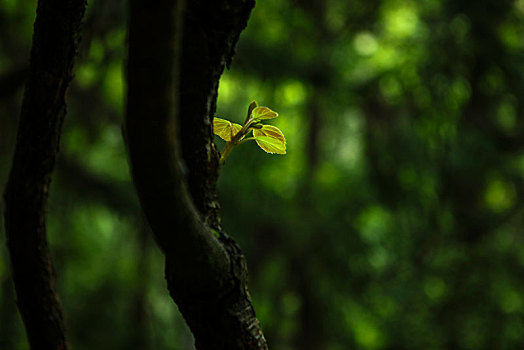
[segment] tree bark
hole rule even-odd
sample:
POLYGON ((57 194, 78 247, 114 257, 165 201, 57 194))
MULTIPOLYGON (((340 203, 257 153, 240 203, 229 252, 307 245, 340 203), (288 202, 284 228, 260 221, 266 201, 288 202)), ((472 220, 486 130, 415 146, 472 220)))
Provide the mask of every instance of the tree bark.
POLYGON ((30 71, 23 99, 14 157, 5 193, 5 222, 8 248, 10 253, 13 277, 20 311, 24 322, 30 344, 32 349, 68 349, 62 311, 55 289, 55 275, 47 243, 45 213, 51 177, 59 142, 61 127, 65 112, 65 93, 72 76, 73 61, 76 54, 79 38, 79 30, 86 4, 86 0, 40 0, 38 4, 31 55, 30 71))
POLYGON ((141 205, 158 243, 166 255, 166 277, 170 293, 194 334, 197 349, 268 349, 247 290, 247 269, 243 255, 234 241, 222 232, 219 224, 216 182, 218 175, 218 156, 212 140, 212 119, 215 107, 219 77, 231 57, 234 46, 254 4, 252 0, 207 1, 189 2, 187 9, 182 9, 182 1, 162 0, 152 4, 137 0, 130 0, 127 109, 126 113, 125 132, 133 179, 141 205))

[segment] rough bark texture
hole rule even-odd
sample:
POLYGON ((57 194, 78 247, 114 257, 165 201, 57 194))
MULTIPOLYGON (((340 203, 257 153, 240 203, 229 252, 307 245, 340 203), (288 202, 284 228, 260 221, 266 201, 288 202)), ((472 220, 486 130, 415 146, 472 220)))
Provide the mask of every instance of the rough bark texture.
POLYGON ((254 0, 234 0, 208 1, 188 1, 184 19, 182 46, 180 85, 180 116, 182 156, 187 167, 188 186, 195 205, 207 222, 214 227, 219 225, 219 206, 216 193, 216 184, 219 168, 219 156, 213 141, 212 121, 215 113, 219 79, 226 65, 230 64, 240 32, 246 27, 250 12, 255 4, 254 0))
POLYGON ((65 92, 71 79, 73 63, 79 38, 79 28, 86 4, 86 0, 63 1, 39 0, 34 31, 30 70, 23 100, 14 158, 5 193, 5 222, 8 248, 10 253, 12 269, 18 304, 32 349, 67 349, 62 311, 55 289, 55 277, 46 238, 45 212, 51 176, 59 143, 60 130, 65 113, 65 92))
POLYGON ((234 241, 220 231, 215 187, 218 174, 218 157, 212 141, 211 122, 215 107, 219 77, 232 54, 232 50, 241 31, 245 26, 255 1, 194 1, 189 3, 187 10, 182 10, 181 1, 160 0, 154 4, 131 0, 130 6, 127 107, 125 130, 133 177, 142 207, 157 241, 166 254, 166 277, 171 295, 194 333, 197 349, 268 349, 250 301, 247 289, 247 270, 244 257, 234 241), (183 20, 184 25, 182 38, 180 27, 183 20), (182 165, 182 151, 186 164, 182 165), (178 120, 180 130, 175 129, 178 120), (176 68, 181 61, 178 72, 176 68))

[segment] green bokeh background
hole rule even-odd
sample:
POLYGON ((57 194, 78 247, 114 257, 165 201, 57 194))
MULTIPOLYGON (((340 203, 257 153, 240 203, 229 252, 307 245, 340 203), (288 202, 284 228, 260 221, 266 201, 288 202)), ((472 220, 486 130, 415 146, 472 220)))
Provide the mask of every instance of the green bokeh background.
MULTIPOLYGON (((243 246, 250 270, 250 288, 255 308, 272 350, 421 349, 524 349, 524 1, 412 0, 260 0, 240 38, 231 70, 225 72, 220 82, 217 116, 241 123, 252 99, 280 113, 279 117, 268 122, 279 127, 287 137, 287 156, 267 155, 252 142, 233 150, 218 179, 224 228, 243 246)), ((193 349, 191 335, 166 291, 161 253, 151 239, 132 188, 120 129, 125 93, 124 79, 126 3, 116 0, 89 2, 74 81, 68 94, 68 110, 48 210, 49 237, 58 277, 58 288, 65 310, 71 341, 74 349, 193 349)), ((36 5, 35 1, 0 0, 0 191, 4 189, 14 144, 36 5)), ((2 226, 0 257, 0 349, 27 349, 23 327, 15 305, 2 226)))

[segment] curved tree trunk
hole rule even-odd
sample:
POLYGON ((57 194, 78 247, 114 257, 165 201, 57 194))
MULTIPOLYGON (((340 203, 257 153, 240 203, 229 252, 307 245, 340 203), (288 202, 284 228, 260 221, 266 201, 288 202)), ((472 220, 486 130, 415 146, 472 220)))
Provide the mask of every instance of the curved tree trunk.
POLYGON ((212 117, 214 113, 219 78, 225 66, 231 59, 232 51, 241 31, 245 26, 255 1, 249 0, 210 1, 189 2, 183 11, 181 1, 165 0, 149 3, 138 0, 131 0, 130 4, 127 106, 125 132, 134 183, 143 209, 158 243, 166 255, 166 277, 170 293, 193 332, 197 349, 229 350, 240 349, 267 349, 267 345, 253 310, 247 289, 247 269, 243 255, 234 241, 222 232, 219 224, 216 182, 218 175, 218 156, 212 140, 212 117))
POLYGON ((10 253, 12 269, 18 304, 32 349, 68 349, 62 311, 55 289, 55 277, 47 242, 45 212, 51 177, 59 142, 61 127, 65 112, 65 93, 72 76, 72 68, 79 38, 79 29, 86 4, 85 0, 54 1, 48 0, 39 0, 33 38, 29 77, 26 85, 19 124, 16 147, 11 170, 5 193, 5 222, 8 248, 10 253))

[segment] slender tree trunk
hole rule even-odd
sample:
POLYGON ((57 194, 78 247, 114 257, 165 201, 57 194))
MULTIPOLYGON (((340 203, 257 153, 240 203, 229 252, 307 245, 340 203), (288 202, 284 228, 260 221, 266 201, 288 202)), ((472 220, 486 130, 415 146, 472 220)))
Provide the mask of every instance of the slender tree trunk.
POLYGON ((55 289, 55 275, 47 243, 45 213, 51 177, 59 142, 61 127, 65 112, 65 93, 72 76, 73 61, 76 54, 79 37, 79 29, 86 4, 86 0, 71 0, 67 1, 39 0, 34 31, 29 77, 26 86, 20 118, 16 146, 11 170, 5 193, 5 222, 8 248, 10 253, 12 269, 18 304, 32 349, 68 349, 62 311, 55 289))
POLYGON ((152 3, 130 0, 127 110, 126 115, 125 132, 134 183, 143 209, 158 243, 166 255, 166 275, 169 291, 195 336, 196 347, 201 350, 268 349, 252 306, 247 289, 247 269, 243 255, 235 242, 222 232, 219 223, 215 186, 218 173, 218 157, 212 141, 212 117, 214 112, 219 78, 226 64, 231 58, 233 48, 241 31, 245 26, 255 1, 238 0, 189 2, 187 9, 182 10, 182 1, 163 0, 152 3), (182 165, 182 152, 186 164, 182 165), (183 38, 181 33, 183 20, 183 38))

